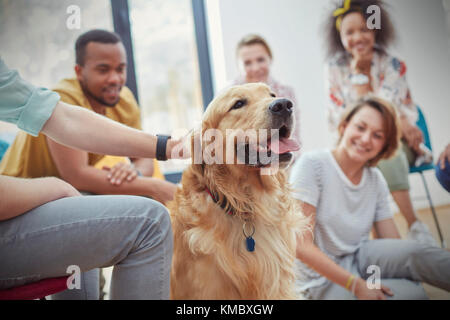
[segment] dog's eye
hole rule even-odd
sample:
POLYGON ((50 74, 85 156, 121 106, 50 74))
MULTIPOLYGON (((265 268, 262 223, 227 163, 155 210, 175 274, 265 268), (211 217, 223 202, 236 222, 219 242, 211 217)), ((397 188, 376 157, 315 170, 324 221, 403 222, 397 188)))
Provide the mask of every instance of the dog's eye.
POLYGON ((245 100, 239 100, 232 106, 231 110, 236 109, 242 108, 242 107, 246 105, 247 101, 245 100))
POLYGON ((269 94, 273 97, 275 97, 277 96, 273 93, 271 93, 269 94))

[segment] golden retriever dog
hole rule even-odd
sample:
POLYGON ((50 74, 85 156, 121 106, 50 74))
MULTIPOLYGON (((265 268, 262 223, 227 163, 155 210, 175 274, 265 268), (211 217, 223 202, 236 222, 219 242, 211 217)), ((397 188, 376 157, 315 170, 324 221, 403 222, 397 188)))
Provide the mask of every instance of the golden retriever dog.
MULTIPOLYGON (((174 200, 169 205, 174 237, 174 250, 171 277, 171 299, 296 299, 294 288, 295 277, 294 266, 297 234, 301 234, 307 222, 291 197, 286 175, 283 169, 288 165, 292 157, 291 151, 298 150, 298 145, 289 138, 293 128, 292 104, 289 100, 277 98, 265 84, 247 84, 230 88, 216 97, 208 107, 203 117, 201 134, 191 139, 193 144, 207 133, 208 128, 221 133, 211 144, 218 147, 208 154, 213 158, 223 150, 223 159, 229 159, 232 153, 235 163, 211 163, 204 155, 200 162, 194 163, 182 174, 182 187, 177 190, 174 200), (231 137, 225 133, 231 129, 236 131, 249 129, 267 132, 255 141, 247 138, 238 143, 238 135, 231 137), (249 162, 251 150, 265 150, 269 154, 278 156, 273 161, 262 163, 259 155, 254 162, 249 162), (272 174, 262 174, 261 170, 276 164, 280 170, 273 170, 272 174)), ((201 151, 205 151, 209 146, 202 142, 201 151)))

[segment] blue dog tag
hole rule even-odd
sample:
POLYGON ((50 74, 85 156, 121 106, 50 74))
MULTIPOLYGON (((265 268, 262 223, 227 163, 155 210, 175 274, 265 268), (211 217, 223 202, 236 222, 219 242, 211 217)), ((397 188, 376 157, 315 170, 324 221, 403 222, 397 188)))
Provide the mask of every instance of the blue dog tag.
POLYGON ((255 243, 254 239, 250 236, 248 237, 246 237, 246 245, 247 249, 249 252, 253 252, 255 249, 255 243))

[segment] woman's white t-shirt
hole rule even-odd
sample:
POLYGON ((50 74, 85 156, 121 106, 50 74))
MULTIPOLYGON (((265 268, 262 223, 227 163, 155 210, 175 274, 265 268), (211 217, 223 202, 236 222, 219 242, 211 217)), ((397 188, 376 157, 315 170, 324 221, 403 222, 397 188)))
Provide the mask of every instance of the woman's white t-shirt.
MULTIPOLYGON (((346 176, 336 161, 330 150, 322 150, 305 153, 301 156, 292 168, 290 176, 290 182, 294 190, 293 197, 315 207, 316 211, 314 233, 314 242, 321 250, 337 263, 344 256, 355 253, 362 241, 368 238, 374 222, 383 220, 393 217, 388 202, 389 192, 386 181, 379 170, 373 167, 364 168, 362 178, 359 184, 355 185, 346 176)), ((324 284, 327 280, 297 259, 297 287, 302 290, 324 284)))

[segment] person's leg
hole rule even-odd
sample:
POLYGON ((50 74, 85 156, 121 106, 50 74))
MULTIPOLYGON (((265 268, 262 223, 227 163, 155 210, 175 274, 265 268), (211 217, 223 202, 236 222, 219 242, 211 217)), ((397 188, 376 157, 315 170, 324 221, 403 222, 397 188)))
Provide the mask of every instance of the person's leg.
POLYGON ((409 228, 417 221, 417 217, 413 208, 409 193, 410 186, 408 177, 409 173, 409 163, 407 154, 409 153, 405 144, 403 143, 401 148, 399 148, 396 155, 392 158, 387 160, 383 160, 379 162, 378 167, 382 173, 387 183, 392 196, 400 211, 407 221, 409 228))
POLYGON ((401 213, 407 222, 409 231, 407 235, 408 239, 416 240, 429 245, 438 246, 427 225, 422 222, 418 219, 414 210, 409 191, 410 187, 409 182, 409 166, 414 162, 415 158, 414 152, 403 142, 401 146, 398 150, 396 156, 390 159, 380 161, 378 167, 386 180, 391 194, 401 213))
POLYGON ((45 204, 13 219, 0 222, 0 255, 2 259, 0 266, 0 288, 8 288, 47 278, 64 276, 69 266, 78 265, 83 273, 93 269, 115 265, 111 287, 111 299, 169 299, 169 281, 173 241, 169 216, 166 208, 155 201, 143 197, 125 196, 88 196, 62 199, 45 204))
POLYGON ((99 300, 100 296, 99 275, 101 269, 93 269, 86 272, 81 273, 80 286, 80 290, 74 289, 70 290, 68 289, 59 293, 54 294, 50 296, 50 300, 99 300))
POLYGON ((408 225, 408 229, 410 229, 413 224, 418 220, 414 210, 410 196, 409 190, 398 190, 396 191, 392 191, 391 194, 401 213, 405 219, 408 225))
POLYGON ((379 268, 381 278, 392 279, 405 279, 427 283, 445 290, 450 291, 450 252, 436 247, 430 246, 411 240, 389 239, 377 239, 363 242, 356 254, 356 260, 359 272, 365 280, 372 275, 369 270, 369 266, 375 266, 379 268))
POLYGON ((429 299, 421 283, 405 279, 381 279, 381 283, 391 289, 393 296, 385 295, 388 300, 427 300, 429 299))

